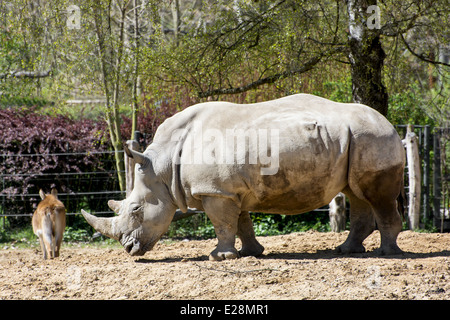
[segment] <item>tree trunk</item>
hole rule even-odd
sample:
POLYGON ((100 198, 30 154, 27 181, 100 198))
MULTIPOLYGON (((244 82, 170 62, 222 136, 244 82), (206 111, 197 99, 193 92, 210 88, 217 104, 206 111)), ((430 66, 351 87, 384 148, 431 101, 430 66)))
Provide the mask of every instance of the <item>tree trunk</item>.
POLYGON ((178 46, 179 39, 178 38, 180 26, 180 9, 179 0, 173 0, 172 3, 172 11, 173 21, 174 27, 173 25, 174 35, 174 40, 175 46, 178 46))
POLYGON ((126 11, 129 1, 125 3, 121 9, 121 18, 119 26, 119 37, 117 47, 117 57, 115 67, 115 71, 112 108, 110 112, 112 115, 109 122, 112 143, 115 151, 116 167, 118 175, 119 186, 121 191, 126 191, 126 186, 125 169, 122 140, 120 128, 119 103, 120 86, 122 75, 121 71, 124 46, 124 41, 125 29, 124 31, 126 11))
POLYGON ((95 29, 96 31, 99 58, 101 67, 101 71, 106 104, 105 117, 107 122, 110 135, 111 143, 115 152, 115 163, 120 190, 124 191, 126 187, 125 178, 125 170, 122 141, 120 129, 120 118, 118 113, 119 103, 120 77, 120 66, 122 62, 123 43, 125 10, 125 5, 122 10, 119 41, 115 72, 107 65, 111 64, 107 57, 107 48, 105 42, 105 32, 102 26, 103 13, 101 6, 93 7, 95 29))
POLYGON ((132 122, 131 136, 130 139, 133 139, 134 133, 137 129, 137 125, 138 103, 140 95, 140 79, 139 72, 140 46, 139 21, 138 8, 139 2, 138 0, 134 0, 134 43, 135 47, 134 58, 134 71, 133 80, 132 114, 131 118, 132 122))
POLYGON ((352 93, 354 102, 368 105, 386 116, 388 109, 388 93, 382 81, 382 73, 384 60, 386 56, 380 41, 379 24, 374 26, 369 18, 373 17, 373 13, 367 8, 377 4, 377 0, 347 0, 347 7, 349 19, 349 42, 350 52, 349 57, 351 66, 352 84, 352 93))

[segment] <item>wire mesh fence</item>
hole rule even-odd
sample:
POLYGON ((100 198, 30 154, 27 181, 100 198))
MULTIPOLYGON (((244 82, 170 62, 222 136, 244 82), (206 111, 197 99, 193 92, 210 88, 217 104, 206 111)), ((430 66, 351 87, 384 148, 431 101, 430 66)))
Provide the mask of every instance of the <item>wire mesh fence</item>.
POLYGON ((40 201, 39 191, 41 188, 45 192, 50 192, 51 188, 56 188, 58 192, 58 198, 65 204, 69 221, 71 216, 79 214, 82 208, 97 215, 113 215, 112 211, 108 207, 106 202, 110 199, 123 199, 126 193, 119 190, 117 172, 115 166, 114 151, 97 151, 95 152, 75 152, 31 154, 0 154, 0 159, 5 169, 0 174, 0 216, 4 225, 7 218, 10 226, 20 225, 29 222, 32 215, 40 201), (7 163, 26 162, 28 158, 30 163, 52 161, 60 165, 51 166, 43 170, 34 171, 32 166, 25 172, 15 172, 9 169, 7 163), (89 164, 76 166, 68 165, 70 157, 70 163, 84 163, 89 164))
MULTIPOLYGON (((418 125, 412 125, 413 130, 417 136, 417 140, 419 149, 421 176, 421 227, 425 227, 426 223, 431 223, 435 227, 442 232, 446 231, 450 231, 450 211, 449 200, 450 163, 447 158, 450 153, 450 147, 449 140, 450 132, 448 128, 444 128, 418 125)), ((396 128, 402 138, 405 136, 407 125, 396 125, 396 128)), ((405 167, 405 188, 407 196, 409 189, 407 176, 409 168, 405 167)))
MULTIPOLYGON (((71 216, 76 216, 83 209, 96 215, 114 215, 107 205, 107 200, 114 199, 119 200, 125 198, 125 191, 120 191, 115 164, 114 151, 96 151, 88 152, 35 153, 31 154, 0 154, 0 163, 3 168, 0 172, 0 217, 4 225, 7 218, 10 225, 28 223, 40 200, 39 189, 49 192, 54 186, 58 191, 58 197, 65 204, 69 221, 71 216), (41 167, 31 165, 40 162, 49 162, 53 165, 41 167), (20 171, 15 167, 17 162, 21 164, 20 171)), ((421 216, 422 222, 431 219, 439 219, 441 211, 448 212, 448 205, 442 205, 442 194, 448 195, 448 163, 445 159, 448 150, 437 144, 434 137, 439 137, 444 134, 440 131, 433 132, 428 126, 414 126, 415 131, 418 137, 422 175, 422 208, 421 216), (436 156, 441 149, 440 155, 444 154, 444 169, 440 171, 440 157, 436 156)), ((403 138, 405 126, 397 126, 399 133, 403 138)), ((442 221, 449 225, 450 221, 444 214, 442 221)), ((318 210, 328 210, 326 207, 318 210)))

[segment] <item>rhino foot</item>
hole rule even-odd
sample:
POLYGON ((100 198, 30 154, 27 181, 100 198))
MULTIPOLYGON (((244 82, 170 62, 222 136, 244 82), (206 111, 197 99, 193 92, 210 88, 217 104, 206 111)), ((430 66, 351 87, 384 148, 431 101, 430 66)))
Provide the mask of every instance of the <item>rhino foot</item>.
POLYGON ((343 244, 335 248, 336 253, 342 254, 355 253, 362 253, 366 252, 365 248, 362 244, 358 245, 349 245, 345 243, 343 243, 343 244))
POLYGON ((211 252, 211 253, 209 257, 209 260, 214 261, 221 261, 227 259, 235 259, 239 258, 239 254, 237 250, 233 248, 234 249, 224 250, 219 250, 218 248, 211 252))
POLYGON ((264 247, 260 244, 257 242, 252 246, 243 246, 241 250, 239 252, 240 256, 244 257, 247 256, 252 256, 256 257, 260 256, 263 252, 264 251, 264 247))
POLYGON ((393 244, 389 245, 383 245, 378 249, 375 251, 381 255, 397 255, 405 253, 400 249, 396 243, 393 244))

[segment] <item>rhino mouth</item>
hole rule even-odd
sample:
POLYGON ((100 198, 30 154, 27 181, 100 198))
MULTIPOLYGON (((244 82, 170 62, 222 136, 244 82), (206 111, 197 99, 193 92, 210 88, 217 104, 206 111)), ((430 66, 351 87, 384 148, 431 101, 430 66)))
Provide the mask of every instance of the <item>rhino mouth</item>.
POLYGON ((124 248, 127 253, 132 256, 141 256, 145 254, 145 253, 153 248, 157 241, 158 240, 155 241, 151 240, 145 243, 140 242, 140 241, 133 237, 134 236, 128 235, 130 236, 123 236, 120 240, 120 242, 124 248))

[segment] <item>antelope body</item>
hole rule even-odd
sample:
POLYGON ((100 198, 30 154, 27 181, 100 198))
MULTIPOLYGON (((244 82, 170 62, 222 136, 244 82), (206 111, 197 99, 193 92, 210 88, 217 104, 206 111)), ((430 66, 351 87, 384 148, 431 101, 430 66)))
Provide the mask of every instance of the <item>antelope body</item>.
POLYGON ((41 189, 39 194, 42 200, 33 215, 32 220, 33 231, 39 238, 41 248, 43 252, 44 259, 59 257, 60 248, 66 223, 66 210, 64 204, 57 198, 57 189, 52 189, 50 194, 45 194, 41 189))

